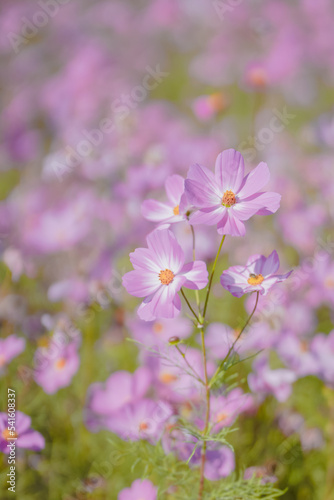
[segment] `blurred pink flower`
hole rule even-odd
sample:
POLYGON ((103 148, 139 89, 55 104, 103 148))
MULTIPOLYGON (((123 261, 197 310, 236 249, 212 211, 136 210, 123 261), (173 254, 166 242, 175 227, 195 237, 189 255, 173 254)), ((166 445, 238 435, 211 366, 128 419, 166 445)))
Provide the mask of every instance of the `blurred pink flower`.
POLYGON ((107 417, 105 421, 107 428, 125 440, 137 441, 144 438, 153 444, 158 442, 161 436, 167 421, 173 413, 172 408, 166 403, 162 401, 154 401, 150 399, 140 399, 140 400, 132 402, 124 406, 118 411, 107 417))
POLYGON ((292 391, 292 384, 297 380, 297 376, 293 371, 283 368, 272 370, 269 366, 267 359, 264 357, 258 359, 253 365, 255 372, 248 374, 248 382, 250 389, 254 392, 263 400, 268 394, 272 394, 278 401, 283 402, 288 399, 292 391))
POLYGON ((7 445, 11 443, 12 439, 15 443, 15 447, 24 448, 35 451, 41 451, 45 446, 45 439, 40 433, 32 429, 31 428, 31 418, 20 411, 15 411, 15 431, 10 430, 11 425, 8 421, 8 413, 0 413, 0 451, 7 454, 9 453, 10 449, 7 445), (10 434, 14 431, 14 436, 10 434), (16 438, 15 442, 12 438, 16 438))
POLYGON ((152 377, 150 371, 145 367, 140 367, 133 373, 123 371, 119 371, 114 373, 107 379, 105 383, 96 383, 90 386, 88 393, 87 418, 86 422, 91 431, 99 429, 101 423, 104 426, 105 416, 111 415, 119 410, 127 404, 138 400, 144 397, 148 390, 152 381, 152 377))
POLYGON ((35 369, 34 376, 35 380, 43 389, 47 394, 53 394, 61 388, 68 386, 79 367, 80 361, 77 350, 78 350, 78 342, 73 341, 65 345, 53 338, 47 348, 38 348, 35 354, 35 369))
POLYGON ((0 376, 3 371, 4 367, 13 359, 24 351, 26 342, 24 338, 17 337, 16 335, 11 335, 3 339, 0 339, 0 376))
POLYGON ((157 488, 148 480, 144 480, 136 479, 132 484, 130 488, 126 488, 121 491, 118 496, 118 500, 139 500, 143 499, 148 500, 156 500, 157 496, 157 488))

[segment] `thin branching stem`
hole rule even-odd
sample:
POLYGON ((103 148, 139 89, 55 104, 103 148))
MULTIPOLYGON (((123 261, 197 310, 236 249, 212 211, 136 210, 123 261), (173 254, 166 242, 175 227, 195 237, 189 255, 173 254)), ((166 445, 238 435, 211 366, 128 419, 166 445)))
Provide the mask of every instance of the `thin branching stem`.
POLYGON ((197 315, 192 307, 185 294, 182 288, 181 287, 181 291, 180 289, 182 295, 188 306, 190 310, 196 319, 199 325, 200 321, 198 315, 197 315))
MULTIPOLYGON (((192 234, 193 246, 193 259, 194 263, 196 259, 196 248, 195 250, 196 244, 196 240, 194 228, 191 224, 190 226, 192 234)), ((200 301, 199 294, 198 290, 195 290, 195 291, 196 302, 197 306, 199 312, 200 305, 200 301)))
MULTIPOLYGON (((206 296, 204 305, 203 314, 201 318, 201 338, 203 358, 204 372, 205 387, 206 395, 206 405, 205 426, 203 432, 204 436, 208 432, 210 417, 210 388, 207 371, 207 364, 205 343, 204 332, 204 323, 212 284, 218 260, 226 235, 224 235, 220 243, 213 265, 209 280, 208 288, 206 296)), ((206 458, 206 454, 207 442, 204 440, 201 452, 200 478, 200 482, 198 500, 201 500, 203 496, 204 482, 204 471, 206 458)))
POLYGON ((221 371, 233 350, 236 344, 245 330, 249 324, 257 308, 259 297, 259 292, 256 292, 256 299, 254 307, 246 322, 241 330, 235 340, 232 344, 228 352, 218 367, 212 378, 210 382, 210 387, 211 387, 217 376, 220 371, 221 371))
POLYGON ((187 365, 191 370, 194 374, 196 379, 204 385, 204 382, 193 367, 191 366, 186 357, 186 354, 182 352, 178 345, 175 345, 176 348, 181 355, 187 365))
POLYGON ((225 234, 222 238, 218 251, 216 255, 211 273, 209 280, 208 288, 206 296, 205 301, 203 312, 203 323, 205 318, 208 304, 209 296, 210 296, 211 288, 215 271, 217 263, 221 250, 222 247, 225 240, 226 235, 225 234))

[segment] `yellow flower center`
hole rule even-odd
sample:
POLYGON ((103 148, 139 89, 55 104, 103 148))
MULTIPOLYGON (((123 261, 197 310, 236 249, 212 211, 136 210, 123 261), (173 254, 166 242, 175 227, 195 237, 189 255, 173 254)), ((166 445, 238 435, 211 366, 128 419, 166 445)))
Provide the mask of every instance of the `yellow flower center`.
POLYGON ((262 274, 254 275, 256 274, 251 274, 248 280, 248 283, 253 286, 254 286, 261 284, 264 280, 264 276, 263 278, 262 274))
POLYGON ((175 216, 178 215, 179 215, 179 205, 178 205, 173 208, 173 212, 175 216))
POLYGON ((223 94, 218 92, 216 93, 214 93, 209 96, 209 102, 211 107, 216 111, 223 111, 226 107, 226 100, 223 94))
POLYGON ((18 435, 17 433, 13 431, 9 431, 8 428, 7 428, 2 431, 2 437, 7 441, 18 437, 18 435))
POLYGON ((168 269, 166 269, 160 271, 159 276, 160 282, 165 285, 169 285, 173 280, 174 279, 174 275, 172 271, 168 269))
POLYGON ((216 418, 216 423, 220 423, 226 420, 229 416, 229 414, 225 412, 222 412, 218 413, 218 414, 216 418))
POLYGON ((144 431, 148 429, 149 427, 148 423, 144 421, 142 421, 139 425, 139 429, 140 431, 144 431))
POLYGON ((259 68, 254 68, 250 71, 249 76, 249 80, 254 86, 262 88, 266 86, 268 81, 267 75, 266 71, 262 68, 258 67, 259 68))
POLYGON ((60 358, 60 359, 56 361, 55 366, 57 370, 61 370, 65 367, 66 363, 66 359, 64 358, 60 358))
POLYGON ((236 202, 236 197, 232 190, 226 190, 224 194, 222 200, 222 205, 225 205, 223 206, 228 207, 233 206, 236 202))
POLYGON ((159 379, 161 382, 168 385, 177 380, 177 376, 176 376, 172 374, 167 372, 164 372, 160 374, 159 379))
POLYGON ((163 325, 159 322, 155 322, 153 325, 153 332, 157 334, 161 333, 163 330, 163 325))

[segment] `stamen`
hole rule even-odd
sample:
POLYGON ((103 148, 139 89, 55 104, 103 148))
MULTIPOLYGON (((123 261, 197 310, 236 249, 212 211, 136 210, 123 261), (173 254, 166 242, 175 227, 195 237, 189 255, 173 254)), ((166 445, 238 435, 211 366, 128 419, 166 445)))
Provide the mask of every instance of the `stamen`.
POLYGON ((9 431, 8 428, 7 428, 2 431, 2 436, 5 440, 9 440, 14 439, 18 437, 18 435, 17 433, 13 431, 9 431))
POLYGON ((163 330, 163 325, 159 322, 155 322, 153 325, 153 332, 157 334, 161 333, 163 330))
POLYGON ((169 285, 173 280, 174 279, 174 275, 172 271, 168 269, 166 269, 160 271, 159 276, 160 282, 165 285, 169 285))
POLYGON ((162 383, 166 384, 170 384, 175 381, 178 380, 178 377, 172 374, 167 372, 164 372, 160 374, 159 379, 162 383))
POLYGON ((55 366, 57 370, 61 370, 65 367, 66 363, 66 359, 64 358, 60 358, 60 359, 56 361, 55 366))
POLYGON ((266 86, 268 82, 267 74, 264 68, 259 67, 255 67, 250 70, 248 77, 249 80, 252 85, 262 88, 266 86))
POLYGON ((173 210, 174 215, 179 215, 179 205, 178 205, 174 207, 173 210))
POLYGON ((255 286, 261 284, 264 280, 264 278, 262 274, 254 275, 256 274, 250 274, 250 276, 248 280, 248 283, 253 286, 255 286))
POLYGON ((222 204, 223 206, 228 207, 233 206, 236 202, 236 197, 232 190, 226 190, 224 194, 222 200, 222 204))
POLYGON ((218 92, 216 93, 214 93, 209 96, 209 102, 213 110, 214 109, 216 111, 223 111, 226 107, 226 100, 223 94, 218 92))
POLYGON ((148 423, 144 421, 142 421, 139 425, 139 429, 140 431, 144 431, 148 429, 149 427, 148 423))
POLYGON ((218 414, 216 418, 216 423, 220 423, 226 420, 229 416, 229 414, 225 412, 222 412, 218 413, 218 414))

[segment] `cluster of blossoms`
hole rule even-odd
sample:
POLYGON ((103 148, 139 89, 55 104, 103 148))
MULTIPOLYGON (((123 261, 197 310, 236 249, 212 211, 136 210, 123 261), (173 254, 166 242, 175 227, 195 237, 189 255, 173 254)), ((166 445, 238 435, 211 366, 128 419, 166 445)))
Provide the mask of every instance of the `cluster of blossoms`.
MULTIPOLYGON (((137 297, 145 298, 138 310, 138 314, 141 319, 149 321, 159 318, 174 318, 179 314, 181 307, 180 291, 182 287, 197 290, 203 289, 208 284, 208 273, 204 262, 195 260, 186 264, 183 251, 170 229, 165 228, 165 224, 185 221, 191 225, 198 224, 217 225, 218 233, 224 235, 245 236, 245 221, 255 214, 262 215, 275 213, 279 207, 281 197, 278 193, 258 192, 269 180, 269 171, 266 164, 261 163, 245 177, 243 156, 238 152, 230 148, 217 157, 214 174, 208 169, 197 164, 190 167, 186 181, 178 176, 172 176, 167 179, 165 185, 170 204, 165 204, 149 200, 143 203, 143 215, 148 219, 162 224, 146 238, 148 247, 136 249, 129 257, 135 269, 124 276, 123 283, 128 292, 137 297)), ((262 294, 267 293, 274 284, 287 278, 290 273, 280 276, 273 274, 278 270, 279 264, 277 253, 273 252, 268 259, 259 255, 251 256, 245 267, 236 266, 224 272, 221 279, 222 286, 238 297, 245 293, 258 291, 262 294)))
MULTIPOLYGON (((226 235, 243 236, 246 230, 243 222, 256 214, 263 215, 275 213, 279 207, 280 194, 259 191, 269 180, 268 166, 263 163, 245 176, 243 156, 232 148, 221 153, 216 160, 215 173, 197 164, 191 167, 185 180, 175 175, 167 178, 165 185, 169 203, 165 204, 151 200, 143 202, 143 214, 146 218, 159 224, 157 228, 147 236, 147 248, 138 248, 129 256, 134 269, 123 276, 123 285, 130 294, 144 299, 137 311, 139 318, 147 322, 159 333, 159 321, 174 320, 181 311, 181 294, 194 317, 194 324, 201 330, 203 359, 198 351, 189 347, 184 350, 179 347, 180 338, 174 334, 165 345, 161 344, 159 349, 160 359, 153 364, 146 354, 146 362, 151 369, 158 369, 158 384, 153 380, 156 392, 162 400, 153 402, 143 398, 143 392, 147 391, 148 375, 144 375, 145 385, 132 381, 127 384, 130 389, 128 394, 123 393, 115 400, 115 385, 119 377, 129 379, 129 374, 113 374, 107 382, 106 389, 96 386, 92 390, 89 405, 91 422, 104 426, 126 439, 132 440, 142 438, 156 442, 161 439, 166 452, 174 451, 179 459, 185 461, 191 456, 190 465, 201 465, 200 497, 203 489, 203 477, 214 481, 229 474, 234 468, 234 455, 230 448, 214 440, 203 441, 181 430, 177 424, 186 398, 194 403, 187 417, 205 436, 209 429, 215 434, 225 427, 230 427, 239 414, 251 409, 253 405, 252 396, 236 389, 218 397, 211 393, 208 375, 214 380, 219 370, 215 361, 206 359, 204 330, 206 326, 205 315, 216 263, 226 235), (185 263, 185 254, 169 226, 174 223, 217 225, 217 232, 223 236, 209 280, 206 263, 195 259, 195 237, 193 251, 193 261, 185 263), (203 311, 197 300, 198 312, 194 311, 185 294, 184 289, 201 290, 208 285, 207 294, 203 311), (114 393, 114 399, 110 408, 100 403, 114 393), (202 383, 206 392, 207 404, 203 406, 202 383), (158 409, 158 419, 151 418, 158 409)), ((261 255, 252 255, 244 266, 234 266, 223 272, 221 279, 222 286, 236 297, 257 292, 256 306, 260 295, 266 295, 274 285, 287 279, 291 272, 278 276, 279 258, 274 250, 268 258, 261 255)), ((219 362, 223 362, 228 358, 240 336, 241 331, 231 343, 219 362)), ((226 338, 218 334, 217 341, 222 348, 226 338)), ((251 377, 248 383, 255 387, 256 381, 251 377)))

